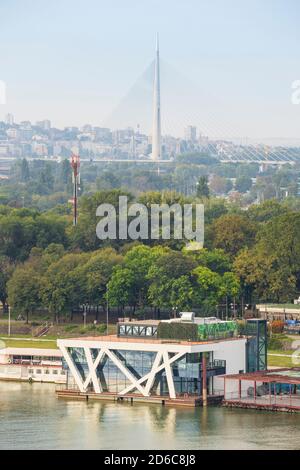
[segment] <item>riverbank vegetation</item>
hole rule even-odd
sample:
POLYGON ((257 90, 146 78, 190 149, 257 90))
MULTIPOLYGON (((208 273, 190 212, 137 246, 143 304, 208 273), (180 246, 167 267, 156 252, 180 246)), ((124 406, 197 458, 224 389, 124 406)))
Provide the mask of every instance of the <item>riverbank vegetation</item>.
MULTIPOLYGON (((85 167, 79 206, 79 222, 75 228, 72 223, 72 206, 68 199, 70 195, 70 169, 66 161, 59 166, 35 162, 29 165, 24 162, 16 163, 10 183, 0 184, 3 203, 0 207, 0 301, 6 310, 8 302, 12 308, 12 315, 29 321, 36 316, 54 321, 71 321, 76 311, 92 310, 96 316, 108 308, 115 309, 116 318, 124 314, 143 318, 147 312, 159 316, 161 311, 195 310, 198 314, 219 316, 224 318, 241 314, 245 306, 257 302, 290 303, 300 292, 300 199, 296 197, 284 199, 270 199, 258 204, 253 203, 246 205, 239 199, 215 197, 218 180, 212 186, 205 174, 205 167, 213 175, 218 172, 220 177, 233 170, 230 165, 221 167, 217 162, 205 166, 198 164, 194 186, 190 185, 188 191, 180 190, 180 186, 169 187, 166 181, 169 175, 163 172, 160 188, 144 182, 150 177, 148 167, 142 179, 144 183, 138 189, 135 170, 131 166, 119 168, 116 182, 106 169, 95 181, 90 166, 85 167), (204 248, 197 252, 186 251, 184 242, 177 240, 147 240, 131 242, 123 240, 99 240, 96 235, 96 208, 102 203, 112 203, 117 209, 119 196, 126 194, 131 202, 166 204, 204 203, 205 209, 205 237, 204 248), (128 176, 128 171, 135 175, 125 183, 118 179, 120 173, 128 176), (46 204, 37 203, 37 192, 46 204), (14 199, 9 187, 14 187, 14 199), (66 195, 62 198, 58 197, 61 192, 66 195), (152 190, 142 192, 142 188, 152 190)), ((243 178, 253 174, 254 168, 245 165, 234 170, 240 187, 247 186, 243 178)), ((169 176, 183 171, 182 165, 186 166, 184 174, 188 182, 193 172, 187 164, 180 160, 175 162, 169 176)), ((287 166, 280 175, 292 184, 291 171, 287 166)), ((271 170, 265 177, 273 179, 271 170)))

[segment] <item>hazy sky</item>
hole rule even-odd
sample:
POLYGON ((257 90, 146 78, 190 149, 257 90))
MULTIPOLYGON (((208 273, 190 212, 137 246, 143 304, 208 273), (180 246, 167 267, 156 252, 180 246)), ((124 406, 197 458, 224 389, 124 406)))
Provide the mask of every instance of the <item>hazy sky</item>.
MULTIPOLYGON (((195 100, 187 98, 187 112, 180 115, 181 104, 177 104, 178 92, 170 74, 162 78, 162 113, 163 125, 169 131, 166 121, 169 112, 166 108, 173 96, 174 108, 172 130, 180 135, 184 125, 211 122, 204 130, 217 133, 230 128, 236 135, 254 137, 300 137, 300 106, 291 105, 291 85, 294 80, 300 80, 300 0, 55 0, 0 0, 0 79, 7 82, 7 105, 0 105, 0 119, 8 112, 13 112, 17 121, 28 119, 34 121, 48 117, 57 127, 86 124, 103 125, 106 119, 154 58, 155 34, 159 31, 162 57, 173 69, 177 70, 194 83, 194 87, 184 87, 179 91, 181 103, 192 90, 195 100), (164 94, 169 96, 164 103, 164 94)), ((143 122, 143 116, 137 118, 143 122)))

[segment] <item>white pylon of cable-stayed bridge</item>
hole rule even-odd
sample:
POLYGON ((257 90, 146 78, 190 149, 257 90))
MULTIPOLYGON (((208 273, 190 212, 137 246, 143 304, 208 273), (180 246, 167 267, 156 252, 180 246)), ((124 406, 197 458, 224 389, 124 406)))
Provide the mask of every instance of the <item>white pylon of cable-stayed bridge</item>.
POLYGON ((161 115, 160 92, 160 68, 159 45, 159 37, 157 33, 156 46, 155 68, 154 77, 153 104, 153 116, 152 139, 152 160, 161 160, 161 115))

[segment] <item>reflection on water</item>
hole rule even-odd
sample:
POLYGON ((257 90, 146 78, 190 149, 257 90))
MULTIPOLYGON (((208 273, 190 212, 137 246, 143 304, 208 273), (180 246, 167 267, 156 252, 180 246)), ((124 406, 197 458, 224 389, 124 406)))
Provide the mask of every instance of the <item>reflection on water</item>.
POLYGON ((221 408, 193 409, 171 408, 147 404, 117 404, 109 402, 91 402, 57 399, 55 395, 55 386, 46 384, 34 384, 6 382, 0 382, 0 449, 162 449, 298 449, 300 434, 300 414, 275 413, 240 410, 230 410, 221 408))

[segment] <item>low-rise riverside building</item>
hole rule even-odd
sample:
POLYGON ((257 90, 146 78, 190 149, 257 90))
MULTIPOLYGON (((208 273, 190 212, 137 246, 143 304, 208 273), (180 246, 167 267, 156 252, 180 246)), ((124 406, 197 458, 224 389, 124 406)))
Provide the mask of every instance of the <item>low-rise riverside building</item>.
POLYGON ((249 371, 266 369, 266 322, 262 320, 247 321, 252 336, 241 335, 235 321, 221 321, 214 318, 195 318, 194 314, 184 313, 181 318, 167 321, 120 321, 117 326, 117 335, 61 339, 57 343, 63 355, 63 362, 67 371, 67 384, 58 391, 58 396, 71 396, 81 398, 124 400, 141 400, 164 403, 173 403, 194 405, 220 400, 224 394, 224 381, 219 377, 225 374, 236 374, 249 371))
POLYGON ((39 382, 51 382, 59 384, 66 383, 66 372, 62 366, 62 354, 60 350, 54 349, 20 348, 9 348, 11 347, 0 350, 0 380, 13 380, 39 382))
POLYGON ((257 310, 260 318, 266 319, 268 321, 280 320, 284 322, 288 320, 300 320, 300 305, 296 303, 296 304, 285 305, 277 304, 269 304, 271 305, 266 304, 256 305, 257 310))

